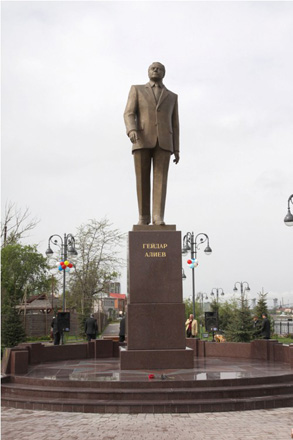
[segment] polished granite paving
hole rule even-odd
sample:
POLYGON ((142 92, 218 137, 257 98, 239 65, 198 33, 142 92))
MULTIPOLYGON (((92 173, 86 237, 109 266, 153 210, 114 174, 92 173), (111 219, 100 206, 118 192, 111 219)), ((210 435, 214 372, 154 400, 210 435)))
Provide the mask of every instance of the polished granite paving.
POLYGON ((136 370, 120 370, 120 360, 116 359, 92 359, 63 361, 48 363, 44 363, 29 367, 29 372, 24 376, 32 378, 41 378, 55 380, 102 381, 150 381, 149 374, 153 375, 152 380, 178 380, 182 381, 197 380, 209 380, 230 379, 260 377, 275 376, 291 374, 292 370, 288 364, 263 361, 257 360, 233 358, 196 358, 193 369, 136 370))

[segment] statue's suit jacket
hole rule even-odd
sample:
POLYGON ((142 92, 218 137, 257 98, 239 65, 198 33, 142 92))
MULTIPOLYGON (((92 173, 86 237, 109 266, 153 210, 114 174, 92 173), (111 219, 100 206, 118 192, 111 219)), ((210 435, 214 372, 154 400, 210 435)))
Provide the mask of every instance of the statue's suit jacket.
POLYGON ((143 85, 133 85, 130 90, 128 100, 124 114, 124 119, 128 136, 131 130, 137 130, 139 139, 133 146, 133 151, 145 148, 154 148, 158 143, 161 148, 172 153, 179 152, 179 130, 178 107, 178 99, 177 95, 167 89, 163 85, 162 93, 157 104, 150 84, 150 83, 143 85))

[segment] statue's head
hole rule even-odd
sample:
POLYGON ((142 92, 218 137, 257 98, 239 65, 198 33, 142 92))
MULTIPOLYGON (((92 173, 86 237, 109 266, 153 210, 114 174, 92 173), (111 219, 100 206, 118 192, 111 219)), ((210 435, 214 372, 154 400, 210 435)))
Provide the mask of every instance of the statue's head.
POLYGON ((165 74, 165 69, 164 65, 159 62, 153 62, 149 67, 148 71, 148 75, 151 80, 154 81, 162 80, 164 78, 165 74))

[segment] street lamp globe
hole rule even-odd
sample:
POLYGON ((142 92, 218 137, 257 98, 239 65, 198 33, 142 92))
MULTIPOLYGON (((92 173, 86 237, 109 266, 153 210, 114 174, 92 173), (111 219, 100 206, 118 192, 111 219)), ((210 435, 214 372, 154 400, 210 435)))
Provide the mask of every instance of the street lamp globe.
POLYGON ((284 219, 284 223, 288 226, 293 226, 293 216, 289 209, 287 214, 284 219))
POLYGON ((204 251, 206 255, 211 255, 212 251, 212 250, 209 245, 205 248, 205 250, 204 251))
POLYGON ((182 279, 185 280, 187 278, 183 268, 182 269, 182 279))
POLYGON ((182 254, 186 254, 190 249, 191 251, 191 247, 190 246, 186 241, 183 245, 182 252, 182 254))
POLYGON ((76 255, 78 254, 75 248, 75 246, 74 248, 71 244, 68 248, 68 254, 71 255, 76 255))
POLYGON ((46 253, 47 257, 48 256, 53 254, 53 250, 49 247, 51 246, 49 246, 45 253, 46 253))
POLYGON ((289 197, 288 202, 288 212, 284 219, 285 224, 288 226, 293 226, 293 216, 290 210, 290 203, 293 204, 293 194, 289 197))

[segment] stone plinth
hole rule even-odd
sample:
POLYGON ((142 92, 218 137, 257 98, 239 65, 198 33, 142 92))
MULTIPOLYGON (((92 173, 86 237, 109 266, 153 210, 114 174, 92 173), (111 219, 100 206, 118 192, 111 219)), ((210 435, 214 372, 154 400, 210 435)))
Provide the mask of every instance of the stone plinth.
POLYGON ((176 231, 174 226, 158 226, 136 226, 133 231, 129 233, 129 257, 128 262, 129 290, 129 301, 127 315, 127 349, 121 350, 121 369, 129 369, 193 368, 193 349, 186 349, 185 330, 184 326, 185 316, 182 292, 181 233, 176 231))
POLYGON ((174 231, 155 231, 150 231, 129 232, 129 282, 130 304, 147 303, 151 304, 164 303, 173 303, 182 304, 182 271, 181 248, 181 233, 174 231))
POLYGON ((172 349, 181 349, 186 347, 186 342, 184 330, 184 317, 185 315, 184 304, 165 304, 159 303, 143 304, 128 304, 128 328, 137 331, 128 331, 127 344, 128 349, 143 349, 147 350, 172 349), (180 327, 175 324, 180 322, 180 327))

